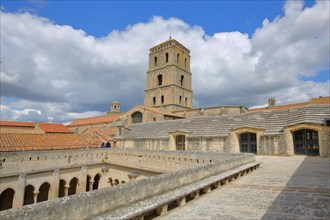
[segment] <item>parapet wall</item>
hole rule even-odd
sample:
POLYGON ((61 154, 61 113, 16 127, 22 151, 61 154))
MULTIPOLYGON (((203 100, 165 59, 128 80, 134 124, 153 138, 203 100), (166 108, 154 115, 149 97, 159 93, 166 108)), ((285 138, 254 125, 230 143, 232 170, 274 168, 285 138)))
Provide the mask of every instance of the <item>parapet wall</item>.
POLYGON ((239 166, 255 161, 255 156, 252 154, 230 154, 212 153, 214 154, 191 152, 156 152, 146 151, 142 152, 134 151, 127 151, 121 150, 116 152, 131 155, 135 155, 139 158, 150 156, 160 157, 173 156, 177 160, 185 157, 191 159, 208 161, 212 163, 198 165, 189 169, 185 169, 174 172, 156 176, 131 182, 115 187, 100 189, 101 190, 87 192, 77 195, 70 196, 19 208, 7 210, 0 212, 0 219, 84 219, 93 217, 101 214, 148 198, 153 197, 200 180, 202 179, 239 166), (176 157, 173 155, 177 153, 176 157))

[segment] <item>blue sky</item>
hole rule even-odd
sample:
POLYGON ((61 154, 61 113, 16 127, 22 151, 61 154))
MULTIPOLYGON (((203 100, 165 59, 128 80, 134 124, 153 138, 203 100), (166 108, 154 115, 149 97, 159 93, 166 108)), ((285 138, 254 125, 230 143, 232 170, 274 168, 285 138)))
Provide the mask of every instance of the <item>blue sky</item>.
POLYGON ((329 95, 329 4, 325 1, 316 2, 312 1, 242 1, 51 1, 35 0, 27 1, 1 0, 1 63, 1 118, 9 120, 38 120, 62 122, 72 121, 76 118, 103 114, 107 111, 112 100, 119 100, 122 104, 122 109, 126 111, 138 103, 143 104, 143 96, 149 48, 167 39, 171 31, 172 36, 191 50, 194 98, 193 107, 225 105, 263 106, 269 97, 275 97, 282 104, 305 101, 311 97, 329 95))

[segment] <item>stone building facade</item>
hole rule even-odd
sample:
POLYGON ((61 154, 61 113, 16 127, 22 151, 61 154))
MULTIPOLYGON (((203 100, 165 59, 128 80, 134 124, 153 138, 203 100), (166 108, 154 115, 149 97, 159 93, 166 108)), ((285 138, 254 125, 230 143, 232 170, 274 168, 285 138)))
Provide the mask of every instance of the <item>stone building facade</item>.
POLYGON ((278 110, 269 110, 257 111, 236 115, 208 116, 154 123, 134 124, 130 126, 126 133, 116 138, 118 147, 127 148, 155 150, 189 150, 206 151, 229 152, 247 152, 262 155, 305 155, 330 157, 330 139, 329 135, 330 131, 329 121, 330 117, 330 104, 322 104, 320 105, 309 105, 300 107, 278 110))

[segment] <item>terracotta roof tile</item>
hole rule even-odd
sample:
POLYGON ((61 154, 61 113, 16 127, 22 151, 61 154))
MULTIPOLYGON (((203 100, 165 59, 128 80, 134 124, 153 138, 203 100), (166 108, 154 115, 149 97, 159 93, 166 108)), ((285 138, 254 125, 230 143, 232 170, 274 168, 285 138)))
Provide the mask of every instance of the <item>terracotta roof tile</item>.
POLYGON ((96 148, 100 147, 101 143, 100 139, 92 136, 88 136, 73 134, 56 134, 52 133, 48 134, 29 134, 23 133, 25 134, 11 133, 0 133, 0 151, 28 151, 51 150, 76 149, 85 148, 96 148))
POLYGON ((34 122, 25 122, 9 121, 0 121, 0 126, 11 126, 16 127, 14 126, 19 127, 34 127, 34 122))
POLYGON ((83 135, 91 135, 91 136, 96 134, 97 135, 103 139, 108 141, 113 140, 113 137, 117 135, 117 128, 111 127, 105 127, 99 128, 95 127, 91 127, 82 132, 83 135))
POLYGON ((73 133, 73 132, 62 124, 48 123, 39 123, 40 130, 41 128, 44 132, 49 133, 73 133))
POLYGON ((117 120, 122 115, 107 115, 105 116, 101 116, 89 118, 77 119, 77 120, 73 122, 68 125, 67 126, 67 127, 74 126, 87 125, 94 124, 107 123, 112 122, 117 120))

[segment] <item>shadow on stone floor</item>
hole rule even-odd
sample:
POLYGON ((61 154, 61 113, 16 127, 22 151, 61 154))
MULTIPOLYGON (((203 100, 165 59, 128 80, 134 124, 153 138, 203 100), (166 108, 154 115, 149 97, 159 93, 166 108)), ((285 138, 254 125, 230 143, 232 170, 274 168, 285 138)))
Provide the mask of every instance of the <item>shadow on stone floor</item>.
POLYGON ((306 157, 291 177, 285 186, 286 187, 274 187, 270 190, 279 190, 280 192, 265 214, 263 215, 262 220, 277 219, 330 219, 330 158, 310 157, 306 157))

